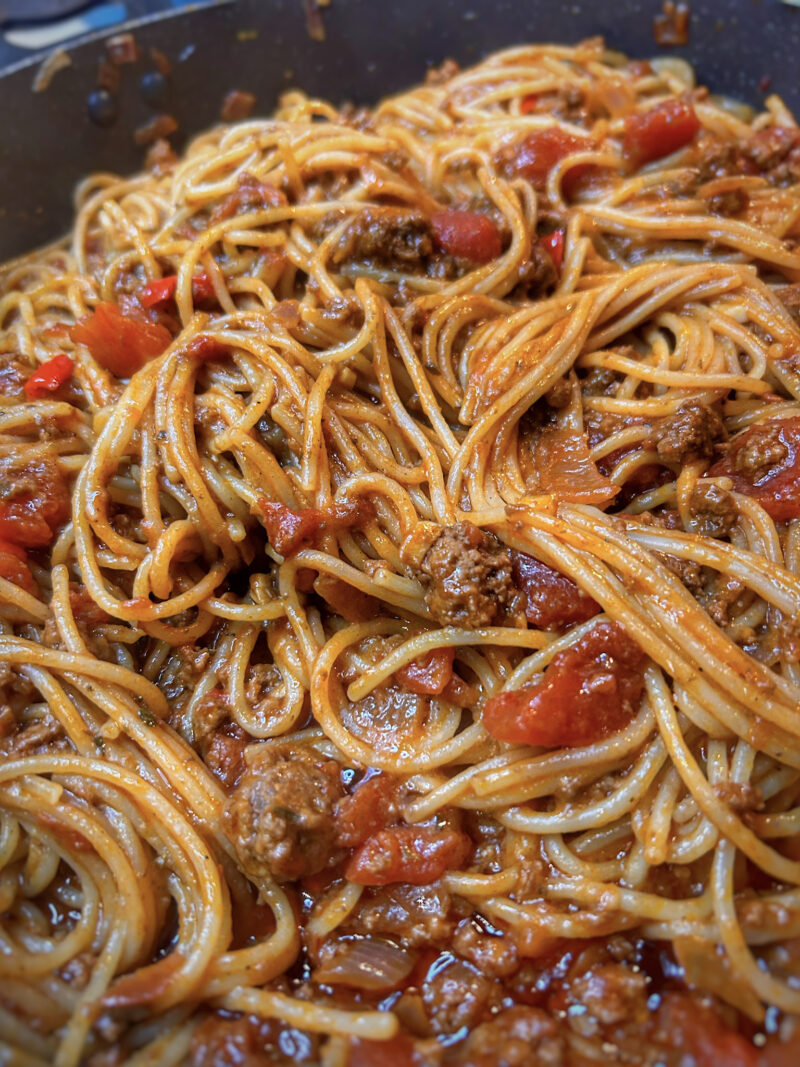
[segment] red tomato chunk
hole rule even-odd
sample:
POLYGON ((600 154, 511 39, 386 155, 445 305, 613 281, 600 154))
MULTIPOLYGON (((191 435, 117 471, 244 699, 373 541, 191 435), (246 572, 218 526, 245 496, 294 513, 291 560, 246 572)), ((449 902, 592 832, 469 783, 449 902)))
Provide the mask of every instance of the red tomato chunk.
POLYGON ((632 115, 626 119, 623 137, 623 154, 632 167, 636 168, 674 152, 691 142, 700 129, 700 123, 692 107, 681 100, 668 100, 643 113, 632 115))
POLYGON ((0 538, 21 546, 37 548, 51 544, 60 528, 70 516, 70 499, 69 492, 53 454, 40 454, 24 463, 9 456, 0 461, 0 538))
POLYGON ((131 318, 123 314, 116 305, 105 302, 99 304, 93 313, 71 328, 70 335, 73 341, 86 345, 94 359, 103 367, 121 379, 130 377, 150 360, 162 354, 172 341, 169 331, 164 326, 131 318))
POLYGON ((500 255, 502 248, 501 234, 495 223, 486 215, 463 210, 448 210, 432 214, 431 223, 437 244, 446 252, 456 257, 483 264, 490 261, 500 255))
POLYGON ((74 368, 74 361, 65 354, 58 354, 43 364, 25 381, 24 390, 26 397, 31 400, 36 400, 56 391, 71 378, 74 368))
POLYGON ((512 571, 515 585, 524 592, 526 599, 526 617, 531 624, 541 629, 560 629, 587 620, 600 612, 600 606, 577 586, 571 579, 536 559, 521 552, 512 551, 512 571))
POLYGON ((138 293, 139 300, 143 307, 148 308, 164 303, 173 298, 176 290, 177 282, 177 275, 171 275, 147 283, 138 293))
POLYGON ((734 490, 755 499, 775 521, 785 521, 800 517, 800 417, 771 421, 754 426, 735 440, 727 454, 709 469, 708 476, 727 476, 732 479, 734 490))
POLYGON ((439 648, 431 651, 413 660, 394 674, 398 682, 413 693, 421 695, 439 695, 445 690, 453 677, 454 648, 439 648))
POLYGON ((518 690, 500 693, 486 701, 483 720, 486 730, 497 740, 549 747, 569 747, 591 744, 625 727, 636 713, 643 689, 643 674, 647 658, 618 623, 601 621, 569 648, 556 655, 540 680, 518 690))
POLYGON ((353 793, 342 798, 337 804, 335 813, 336 835, 337 843, 343 847, 352 848, 361 844, 388 824, 396 819, 395 799, 396 781, 389 775, 380 773, 359 783, 353 793))
MULTIPOLYGON (((177 288, 177 275, 169 275, 146 284, 138 293, 138 298, 143 307, 148 308, 161 305, 173 299, 177 288)), ((194 301, 200 303, 215 298, 215 289, 212 281, 204 271, 192 277, 192 293, 194 301)))
POLYGON ((8 541, 0 539, 0 576, 28 592, 34 592, 34 580, 27 562, 27 555, 24 549, 8 541))
POLYGON ((547 236, 540 238, 540 244, 545 247, 552 260, 557 272, 561 272, 563 261, 565 234, 564 229, 560 229, 547 236))
POLYGON ((358 884, 373 886, 402 882, 418 885, 428 884, 437 880, 448 870, 460 867, 468 856, 471 848, 470 839, 464 834, 453 830, 408 826, 397 826, 379 831, 368 838, 353 855, 346 868, 345 875, 347 879, 358 884))
POLYGON ((270 544, 283 556, 291 555, 312 544, 319 533, 325 530, 332 531, 347 528, 372 516, 373 510, 370 504, 363 499, 322 508, 304 508, 298 511, 284 504, 262 498, 259 503, 270 544))
MULTIPOLYGON (((580 152, 590 151, 596 146, 590 138, 575 135, 555 126, 529 134, 522 142, 517 151, 513 167, 514 171, 537 185, 544 186, 551 169, 570 155, 580 152)), ((581 163, 569 168, 563 179, 564 192, 570 196, 579 182, 592 168, 591 164, 581 163)))

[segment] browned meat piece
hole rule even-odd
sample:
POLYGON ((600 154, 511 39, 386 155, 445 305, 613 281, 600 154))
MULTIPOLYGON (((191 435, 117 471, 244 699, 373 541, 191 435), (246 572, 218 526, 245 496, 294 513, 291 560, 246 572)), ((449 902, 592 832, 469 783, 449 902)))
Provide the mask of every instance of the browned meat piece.
POLYGON ((437 1034, 454 1034, 465 1026, 471 1029, 478 1023, 490 1007, 490 1002, 500 989, 496 983, 479 973, 477 969, 460 960, 454 960, 449 965, 441 968, 423 985, 422 998, 433 1032, 437 1034))
POLYGON ((772 469, 781 465, 788 458, 788 448, 781 439, 782 421, 776 421, 762 425, 760 432, 749 438, 735 454, 734 469, 754 484, 767 475, 772 469))
POLYGON ((714 443, 724 434, 724 427, 718 414, 705 404, 695 401, 689 401, 680 407, 674 415, 660 420, 653 436, 654 443, 660 459, 666 462, 683 463, 690 459, 709 458, 713 455, 714 443))
POLYGON ((490 1021, 477 1026, 466 1042, 463 1067, 528 1067, 534 1063, 537 1067, 563 1067, 566 1052, 563 1038, 559 1033, 558 1023, 543 1010, 531 1007, 515 1006, 502 1012, 490 1021))
POLYGON ((476 918, 466 918, 457 927, 453 940, 453 948, 460 955, 476 966, 481 973, 493 978, 506 978, 518 969, 519 959, 516 947, 511 939, 497 932, 491 934, 483 929, 476 918))
POLYGON ((518 281, 511 295, 516 299, 537 299, 550 293, 558 282, 558 274, 552 258, 544 246, 537 240, 533 240, 529 258, 518 267, 518 281))
POLYGON ((549 407, 556 409, 560 409, 566 406, 570 401, 572 394, 572 385, 569 378, 561 378, 555 382, 553 386, 546 392, 544 398, 549 407))
POLYGON ((0 396, 21 398, 23 394, 24 384, 30 372, 17 357, 17 353, 0 353, 0 396))
POLYGON ((607 963, 594 968, 574 979, 570 989, 570 999, 586 1008, 586 1016, 581 1021, 580 1032, 587 1035, 596 1030, 597 1026, 610 1026, 639 1018, 645 1019, 647 1015, 646 1001, 648 980, 644 974, 616 963, 607 963))
POLYGON ((783 286, 775 290, 775 294, 783 304, 787 311, 796 319, 800 319, 800 284, 796 283, 795 284, 783 286))
POLYGON ((690 502, 690 506, 697 523, 697 532, 707 537, 727 537, 736 522, 738 513, 731 495, 714 484, 698 485, 693 488, 690 502))
POLYGON ((705 582, 702 566, 690 560, 686 560, 669 554, 656 552, 655 554, 663 565, 672 571, 693 595, 697 595, 704 588, 705 582))
POLYGON ((332 254, 333 263, 338 264, 351 259, 362 261, 366 259, 375 259, 385 264, 409 267, 420 263, 434 251, 430 222, 423 213, 403 208, 370 206, 357 214, 346 228, 332 254))
POLYGON ((702 184, 713 179, 728 176, 737 172, 737 151, 735 146, 729 142, 723 142, 712 136, 703 134, 699 139, 695 150, 695 165, 697 169, 697 184, 702 184))
POLYGON ((497 538, 468 523, 459 523, 444 529, 422 559, 420 578, 427 587, 425 601, 433 616, 439 623, 473 629, 501 622, 507 617, 524 617, 523 597, 514 586, 510 555, 497 538))
POLYGON ((728 626, 739 609, 738 603, 746 587, 736 578, 720 574, 718 581, 702 601, 704 608, 715 623, 724 628, 728 626))
POLYGON ((319 1064, 319 1048, 320 1040, 317 1036, 296 1030, 275 1020, 264 1020, 254 1016, 231 1017, 224 1015, 210 1014, 205 1017, 193 1034, 188 1057, 185 1061, 187 1067, 272 1067, 282 1064, 319 1064))
POLYGON ((236 723, 226 721, 199 740, 199 748, 203 761, 229 792, 236 785, 246 771, 244 752, 250 738, 236 723))
POLYGON ((713 214, 726 217, 737 215, 744 211, 748 206, 749 198, 744 189, 734 188, 726 191, 715 193, 708 198, 708 209, 713 214))
POLYGON ((254 880, 272 877, 284 882, 320 872, 336 858, 334 807, 344 792, 340 783, 338 764, 304 749, 264 746, 263 754, 247 770, 232 794, 224 813, 223 826, 235 849, 243 871, 254 880))
POLYGON ((351 916, 348 928, 356 932, 388 936, 409 947, 446 943, 452 934, 453 924, 450 916, 452 904, 450 895, 439 882, 421 886, 398 884, 366 891, 357 909, 351 916))
POLYGON ((796 183, 800 177, 800 132, 794 127, 773 126, 759 130, 740 145, 740 171, 746 173, 755 170, 759 173, 772 185, 783 186, 796 183))
POLYGON ((282 206, 288 203, 285 195, 273 185, 262 182, 247 171, 238 176, 236 189, 221 201, 213 211, 209 220, 211 226, 237 215, 260 210, 265 208, 282 206))
MULTIPOLYGON (((587 397, 600 396, 615 396, 619 385, 619 380, 616 373, 610 369, 598 367, 592 367, 580 381, 582 395, 587 397)), ((626 346, 618 350, 620 354, 629 355, 626 350, 631 346, 626 346)), ((638 358, 638 353, 633 349, 633 358, 638 358)))
POLYGON ((63 748, 68 746, 61 723, 47 713, 45 717, 28 722, 0 741, 0 757, 14 759, 63 748))
POLYGON ((586 91, 579 84, 567 84, 560 87, 555 94, 555 99, 551 108, 549 99, 543 100, 541 106, 557 117, 567 122, 582 125, 587 125, 591 117, 591 113, 587 103, 586 91))
POLYGON ((771 170, 781 163, 798 144, 800 140, 800 132, 793 128, 774 126, 759 130, 742 144, 742 154, 761 171, 767 171, 771 170))

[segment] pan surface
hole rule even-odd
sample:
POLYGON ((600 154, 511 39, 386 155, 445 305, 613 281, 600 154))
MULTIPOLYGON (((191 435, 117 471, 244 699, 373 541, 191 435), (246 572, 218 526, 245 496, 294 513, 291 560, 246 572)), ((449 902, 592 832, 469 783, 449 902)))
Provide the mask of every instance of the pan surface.
MULTIPOLYGON (((113 100, 115 122, 104 128, 89 120, 86 101, 97 85, 97 62, 107 53, 103 35, 68 47, 71 64, 56 74, 47 90, 34 92, 31 85, 42 57, 20 66, 0 78, 3 112, 0 152, 0 262, 61 236, 72 217, 72 191, 78 179, 95 170, 132 173, 142 166, 143 149, 133 141, 133 131, 162 111, 175 117, 180 126, 172 141, 179 147, 187 137, 218 121, 223 96, 234 88, 255 93, 258 113, 269 114, 282 90, 294 86, 337 102, 369 103, 420 80, 428 67, 451 57, 466 65, 494 50, 526 41, 570 42, 601 33, 610 46, 634 56, 649 57, 660 51, 653 36, 653 18, 662 11, 660 0, 443 0, 406 0, 401 4, 359 0, 333 0, 319 11, 326 39, 311 38, 304 0, 237 0, 194 7, 134 24, 140 59, 120 68, 121 85, 113 100), (142 92, 142 77, 154 70, 150 49, 158 48, 173 66, 157 100, 142 92)), ((776 0, 707 0, 691 3, 689 45, 668 50, 694 63, 699 80, 713 89, 759 105, 767 91, 780 93, 794 109, 800 109, 800 87, 794 72, 800 37, 800 10, 776 0)))

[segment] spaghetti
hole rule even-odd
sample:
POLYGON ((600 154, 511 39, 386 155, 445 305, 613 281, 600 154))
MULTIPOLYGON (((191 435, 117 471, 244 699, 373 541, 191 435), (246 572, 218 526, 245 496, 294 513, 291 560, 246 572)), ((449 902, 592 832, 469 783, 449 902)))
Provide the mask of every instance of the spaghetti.
POLYGON ((677 60, 629 63, 593 39, 574 48, 526 45, 463 72, 447 64, 422 86, 361 112, 288 93, 274 118, 213 129, 177 159, 163 143, 135 179, 98 174, 83 182, 70 241, 4 267, 0 289, 0 1039, 5 1064, 38 1065, 413 1064, 786 1064, 800 1037, 800 376, 800 129, 777 97, 757 116, 696 86, 677 60))

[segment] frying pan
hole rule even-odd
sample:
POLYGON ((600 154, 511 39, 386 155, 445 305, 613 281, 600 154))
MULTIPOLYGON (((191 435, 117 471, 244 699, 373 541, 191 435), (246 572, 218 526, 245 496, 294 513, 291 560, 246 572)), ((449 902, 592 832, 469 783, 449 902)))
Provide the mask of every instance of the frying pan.
MULTIPOLYGON (((106 32, 68 46, 71 65, 57 73, 46 91, 32 92, 32 83, 43 56, 18 64, 0 78, 3 125, 0 134, 0 262, 57 238, 68 229, 72 214, 72 191, 78 179, 97 169, 129 174, 141 168, 144 150, 133 142, 133 131, 155 115, 141 93, 141 76, 154 68, 149 49, 156 47, 170 59, 172 69, 159 106, 180 122, 173 143, 179 148, 188 137, 218 121, 222 98, 233 88, 255 93, 260 114, 270 113, 280 93, 292 85, 338 102, 370 103, 421 80, 427 68, 450 57, 469 65, 495 49, 528 41, 572 43, 585 36, 604 34, 609 46, 639 58, 659 53, 653 34, 653 19, 662 9, 661 0, 333 0, 318 10, 326 35, 320 42, 310 36, 307 11, 313 0, 222 0, 131 22, 143 58, 121 69, 121 85, 115 100, 117 121, 103 129, 88 119, 87 98, 96 87, 98 61, 105 53, 106 32)), ((759 105, 766 91, 778 92, 794 108, 800 111, 800 86, 795 73, 800 40, 800 10, 778 0, 692 0, 689 45, 668 50, 691 61, 700 80, 716 91, 759 105)))

